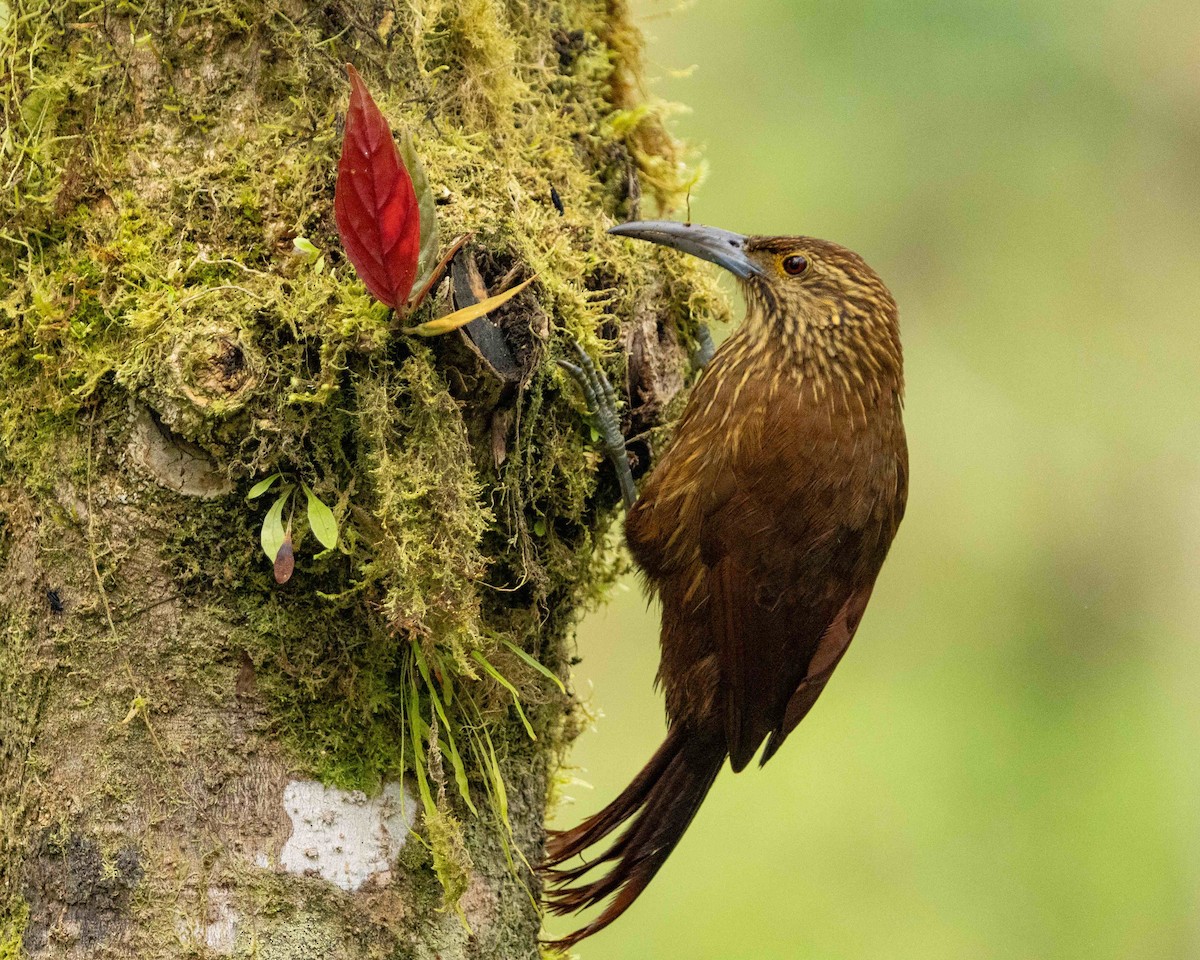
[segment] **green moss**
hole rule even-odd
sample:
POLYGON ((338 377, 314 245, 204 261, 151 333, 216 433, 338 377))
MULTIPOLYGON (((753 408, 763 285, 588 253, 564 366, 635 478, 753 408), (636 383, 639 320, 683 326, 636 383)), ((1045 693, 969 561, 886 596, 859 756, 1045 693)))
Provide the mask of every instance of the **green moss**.
POLYGON ((23 899, 18 898, 9 904, 4 910, 0 911, 0 960, 23 960, 22 942, 28 918, 28 907, 23 899))
POLYGON ((446 903, 457 904, 467 889, 473 865, 463 837, 462 824, 451 814, 439 809, 434 814, 425 816, 425 830, 430 847, 434 872, 438 878, 446 903))
MULTIPOLYGON (((5 706, 0 712, 0 771, 0 960, 20 960, 22 939, 28 917, 28 909, 15 874, 3 869, 4 864, 17 860, 24 846, 23 820, 32 812, 19 786, 22 773, 36 776, 37 771, 27 764, 27 751, 35 730, 38 696, 42 686, 30 609, 19 609, 13 604, 0 627, 0 702, 5 706)), ((10 545, 9 529, 11 505, 0 499, 0 541, 6 552, 10 545)))

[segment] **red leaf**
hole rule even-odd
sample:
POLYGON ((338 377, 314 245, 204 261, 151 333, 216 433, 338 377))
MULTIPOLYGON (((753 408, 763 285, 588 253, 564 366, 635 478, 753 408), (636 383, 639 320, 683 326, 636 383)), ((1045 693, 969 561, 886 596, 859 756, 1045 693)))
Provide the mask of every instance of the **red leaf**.
POLYGON ((404 166, 389 126, 353 66, 346 64, 352 88, 337 179, 334 204, 337 227, 345 250, 359 277, 378 300, 398 310, 404 308, 416 277, 420 245, 420 215, 411 177, 404 166))

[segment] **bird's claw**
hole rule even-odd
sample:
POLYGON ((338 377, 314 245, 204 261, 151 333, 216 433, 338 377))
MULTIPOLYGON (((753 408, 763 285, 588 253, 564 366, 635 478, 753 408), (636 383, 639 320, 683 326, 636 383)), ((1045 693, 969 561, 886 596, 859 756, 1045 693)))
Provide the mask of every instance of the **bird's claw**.
POLYGON ((625 440, 620 428, 616 393, 609 380, 577 341, 574 345, 579 362, 575 363, 559 358, 558 364, 579 386, 589 409, 590 419, 600 435, 602 449, 615 469, 626 507, 630 507, 636 498, 637 493, 629 463, 625 440))
POLYGON ((716 349, 708 325, 701 323, 698 327, 696 333, 696 347, 690 357, 693 372, 703 369, 711 359, 716 349))

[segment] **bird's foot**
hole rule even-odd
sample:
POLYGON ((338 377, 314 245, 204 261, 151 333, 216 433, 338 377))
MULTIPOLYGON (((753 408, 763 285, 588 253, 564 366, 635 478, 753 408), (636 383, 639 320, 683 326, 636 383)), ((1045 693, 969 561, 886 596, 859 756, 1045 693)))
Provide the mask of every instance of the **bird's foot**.
POLYGON ((696 347, 690 358, 693 371, 700 371, 711 359, 716 349, 708 325, 703 323, 698 326, 696 334, 696 347))
POLYGON ((579 343, 574 343, 579 362, 575 363, 562 359, 556 361, 578 384, 588 405, 590 420, 600 436, 601 447, 613 466, 619 482, 626 507, 631 506, 636 498, 637 493, 629 463, 625 440, 620 428, 616 394, 606 375, 593 361, 579 343))

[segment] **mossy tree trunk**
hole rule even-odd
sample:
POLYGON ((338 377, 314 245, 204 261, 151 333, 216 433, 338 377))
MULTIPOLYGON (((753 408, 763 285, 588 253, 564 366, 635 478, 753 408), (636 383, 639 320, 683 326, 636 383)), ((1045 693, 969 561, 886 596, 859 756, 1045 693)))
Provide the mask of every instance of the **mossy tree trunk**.
MULTIPOLYGON (((620 562, 600 549, 618 494, 591 445, 576 396, 552 362, 576 338, 628 386, 628 428, 643 434, 660 424, 682 382, 691 323, 722 311, 714 291, 673 258, 640 259, 602 231, 638 211, 641 183, 667 203, 687 182, 674 145, 638 93, 637 36, 617 0, 479 0, 90 3, 0 0, 3 131, 0 210, 0 957, 527 958, 537 956, 536 862, 553 770, 572 731, 572 703, 529 660, 568 680, 566 638, 581 606, 598 596, 620 562), (539 279, 497 315, 520 371, 499 379, 460 333, 416 343, 368 296, 339 251, 331 212, 347 60, 356 64, 392 122, 412 131, 438 197, 443 236, 474 230, 472 253, 490 286, 537 273, 539 279), (257 543, 264 512, 290 483, 297 573, 281 588, 257 543), (306 530, 303 484, 335 509, 339 548, 324 552, 306 530), (246 501, 250 485, 276 472, 284 476, 263 499, 246 501), (320 255, 296 256, 293 238, 308 238, 320 255)), ((443 291, 422 316, 447 308, 443 291)), ((640 444, 643 469, 655 444, 640 444)))

